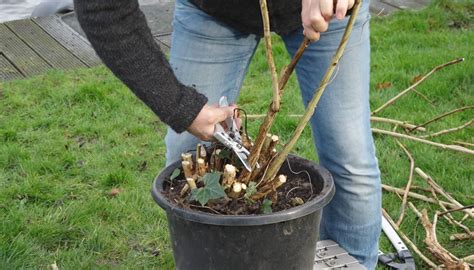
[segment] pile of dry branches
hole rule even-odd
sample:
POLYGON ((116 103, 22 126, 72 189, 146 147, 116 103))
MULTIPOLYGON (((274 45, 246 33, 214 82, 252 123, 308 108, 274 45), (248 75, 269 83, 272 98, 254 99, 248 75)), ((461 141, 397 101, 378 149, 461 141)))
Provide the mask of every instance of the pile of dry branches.
MULTIPOLYGON (((474 155, 473 144, 469 142, 455 141, 450 144, 439 143, 431 140, 431 138, 458 131, 472 126, 474 118, 459 126, 427 134, 427 126, 446 117, 460 112, 474 109, 474 105, 464 106, 439 115, 420 124, 413 124, 406 121, 374 116, 392 105, 403 96, 412 91, 416 92, 415 88, 436 72, 446 67, 462 62, 464 58, 458 58, 435 67, 425 75, 420 78, 413 84, 379 107, 372 112, 371 121, 394 125, 393 130, 388 130, 372 128, 372 132, 394 137, 397 143, 410 161, 408 182, 403 189, 387 185, 382 185, 383 190, 397 194, 402 200, 399 219, 395 223, 385 211, 384 214, 404 239, 429 267, 438 268, 469 269, 470 263, 474 262, 474 254, 463 258, 456 257, 439 243, 436 236, 436 227, 439 216, 451 224, 460 228, 465 232, 458 234, 452 234, 449 238, 453 241, 468 241, 474 239, 474 232, 463 223, 468 219, 474 217, 474 205, 465 206, 460 203, 448 193, 427 174, 421 169, 416 167, 416 163, 411 153, 398 139, 405 139, 469 155, 474 155), (408 204, 421 221, 426 231, 425 241, 428 251, 442 264, 438 265, 425 256, 399 228, 402 223, 409 197, 418 200, 438 205, 440 209, 435 212, 431 223, 426 209, 419 211, 411 201, 408 204), (423 190, 432 194, 428 196, 411 191, 412 188, 423 189, 412 185, 415 172, 431 187, 423 190), (460 220, 456 220, 450 212, 462 211, 466 214, 460 220), (399 128, 403 132, 396 132, 399 128)), ((248 115, 252 119, 264 117, 262 115, 248 115)), ((290 117, 302 117, 302 115, 290 115, 290 117)))

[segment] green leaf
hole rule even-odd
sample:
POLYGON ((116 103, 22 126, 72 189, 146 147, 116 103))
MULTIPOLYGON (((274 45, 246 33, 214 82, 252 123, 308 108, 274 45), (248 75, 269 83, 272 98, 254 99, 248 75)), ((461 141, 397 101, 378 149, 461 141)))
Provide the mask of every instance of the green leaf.
POLYGON ((273 213, 272 212, 272 207, 271 209, 272 201, 268 199, 265 199, 262 204, 261 207, 261 211, 265 214, 273 213))
POLYGON ((223 159, 227 158, 228 159, 230 158, 231 150, 227 148, 225 148, 221 149, 221 150, 217 156, 219 157, 217 158, 223 159))
POLYGON ((170 179, 171 181, 175 179, 177 177, 178 177, 181 172, 182 171, 178 168, 176 168, 172 173, 170 177, 170 179))
POLYGON ((203 207, 209 200, 214 199, 222 198, 226 196, 226 194, 219 182, 221 175, 222 174, 215 172, 211 173, 207 173, 203 176, 204 186, 200 188, 194 189, 191 193, 191 200, 195 200, 199 202, 203 207))
POLYGON ((253 195, 257 192, 257 186, 256 182, 250 181, 252 182, 249 182, 248 186, 245 192, 244 197, 245 199, 248 204, 252 204, 256 202, 250 198, 253 195))

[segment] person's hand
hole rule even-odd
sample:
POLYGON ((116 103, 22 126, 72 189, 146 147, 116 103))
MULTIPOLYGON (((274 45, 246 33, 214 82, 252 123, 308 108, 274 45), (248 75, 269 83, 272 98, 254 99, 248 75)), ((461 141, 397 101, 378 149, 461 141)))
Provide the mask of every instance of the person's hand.
POLYGON ((216 105, 211 106, 205 105, 201 110, 197 116, 188 128, 187 131, 202 140, 207 141, 211 141, 214 139, 213 135, 216 124, 221 122, 228 118, 233 116, 234 110, 237 106, 233 105, 226 107, 219 107, 216 105))
POLYGON ((352 8, 354 4, 354 0, 302 0, 302 12, 301 14, 304 31, 303 34, 308 38, 313 41, 318 40, 321 32, 325 32, 328 28, 329 21, 335 16, 336 18, 340 20, 344 18, 348 10, 352 8))

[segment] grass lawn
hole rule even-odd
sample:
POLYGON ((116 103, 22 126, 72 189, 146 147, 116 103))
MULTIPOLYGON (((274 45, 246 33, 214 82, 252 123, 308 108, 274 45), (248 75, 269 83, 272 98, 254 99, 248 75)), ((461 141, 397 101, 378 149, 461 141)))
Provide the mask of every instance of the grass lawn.
MULTIPOLYGON (((153 201, 150 195, 150 187, 155 175, 163 168, 165 148, 163 138, 167 129, 136 97, 104 67, 68 72, 55 71, 43 76, 0 84, 0 269, 46 269, 55 261, 60 269, 81 269, 138 268, 173 269, 173 261, 165 214, 153 201), (112 188, 117 188, 121 191, 115 196, 110 195, 112 188)), ((431 103, 412 92, 378 115, 420 124, 439 114, 461 107, 474 104, 474 37, 473 24, 474 4, 468 1, 438 0, 421 12, 400 12, 391 16, 372 19, 372 57, 371 106, 376 108, 411 84, 414 78, 429 71, 435 66, 459 57, 465 57, 466 61, 439 71, 416 89, 431 101, 431 103)), ((470 156, 409 141, 402 141, 413 155, 417 166, 429 174, 446 190, 465 205, 474 204, 474 159, 470 156)), ((271 97, 271 86, 263 48, 260 46, 250 68, 239 103, 250 114, 264 114, 271 97)), ((403 188, 408 178, 409 163, 405 155, 393 138, 382 135, 374 135, 384 183, 403 188)), ((286 140, 297 125, 297 119, 285 117, 285 114, 298 114, 304 112, 294 76, 289 83, 280 115, 273 130, 286 140)), ((474 241, 449 241, 449 234, 463 232, 441 219, 437 229, 439 242, 459 257, 471 255, 474 248, 474 241)), ((427 254, 422 226, 411 210, 408 210, 401 229, 427 254)), ((455 114, 428 126, 430 132, 458 126, 472 119, 473 110, 455 114)), ((434 138, 434 141, 450 144, 455 140, 473 143, 474 131, 472 126, 463 130, 434 138)), ((316 160, 309 128, 306 129, 295 149, 298 154, 316 160)), ((400 200, 396 195, 383 193, 383 205, 395 219, 399 216, 400 200)), ((289 61, 281 42, 275 37, 276 62, 281 65, 289 61)), ((427 208, 432 219, 436 207, 414 201, 419 209, 427 208)), ((392 251, 390 243, 383 236, 380 247, 385 251, 392 251)), ((249 122, 250 133, 256 134, 260 120, 249 122)), ((415 176, 414 185, 427 186, 421 178, 415 176)), ((378 128, 392 129, 389 125, 375 124, 378 128)), ((464 223, 472 229, 474 222, 470 219, 464 223)), ((463 215, 456 213, 458 219, 463 215)))

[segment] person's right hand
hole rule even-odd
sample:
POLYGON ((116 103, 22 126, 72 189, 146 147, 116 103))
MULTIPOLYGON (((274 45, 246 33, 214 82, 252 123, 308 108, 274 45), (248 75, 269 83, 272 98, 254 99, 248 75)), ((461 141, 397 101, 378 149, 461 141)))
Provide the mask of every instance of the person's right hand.
POLYGON ((338 20, 342 20, 345 16, 348 10, 352 8, 355 2, 354 0, 302 0, 302 9, 301 16, 304 30, 303 34, 312 41, 317 41, 320 37, 320 33, 327 31, 330 20, 335 16, 338 20))
POLYGON ((215 126, 216 124, 221 122, 228 118, 233 116, 234 110, 237 106, 219 107, 216 105, 211 106, 205 105, 201 110, 197 116, 188 128, 187 131, 202 140, 207 141, 211 141, 215 138, 213 137, 215 126))

